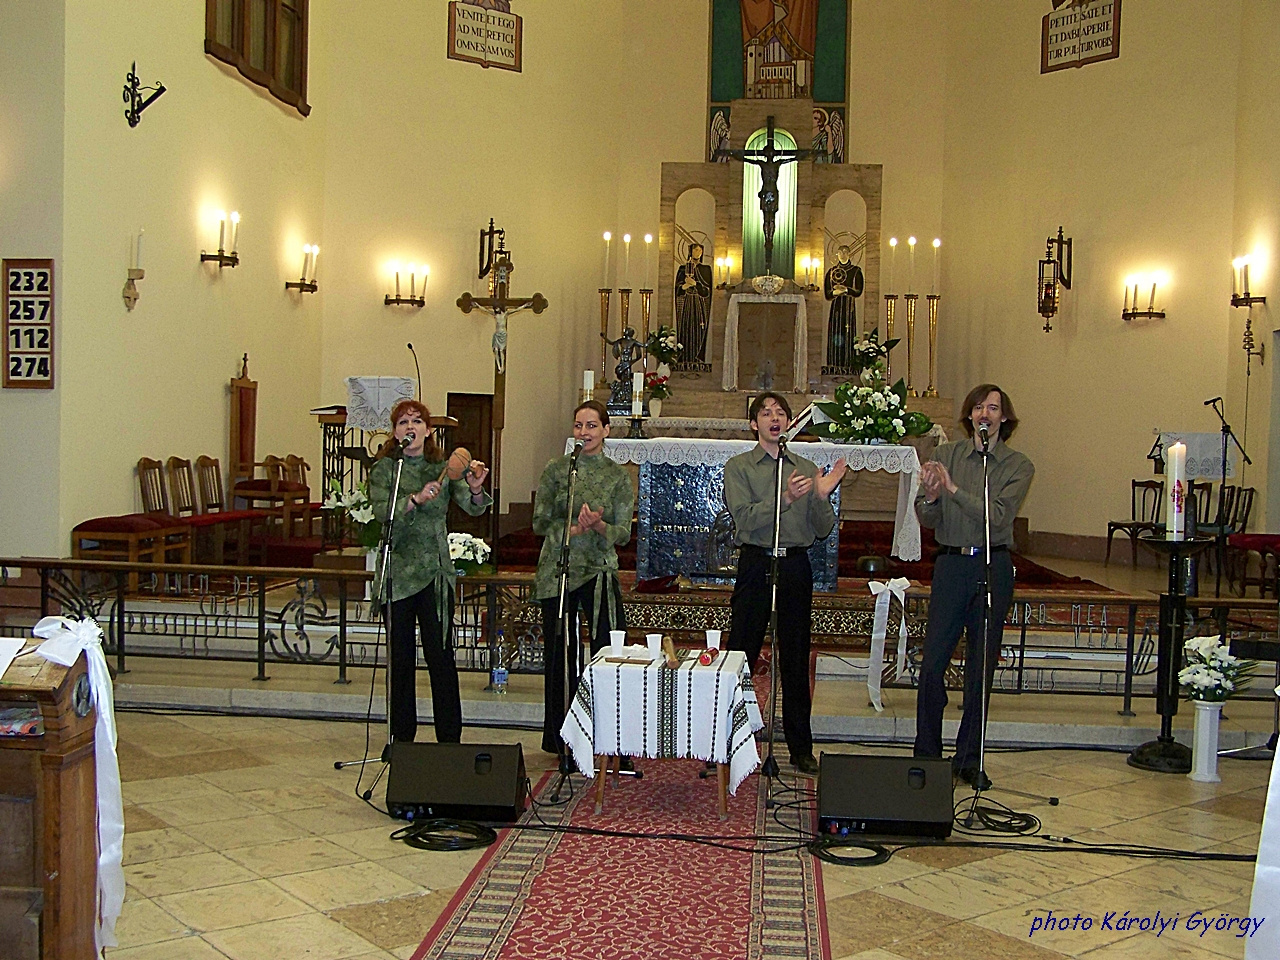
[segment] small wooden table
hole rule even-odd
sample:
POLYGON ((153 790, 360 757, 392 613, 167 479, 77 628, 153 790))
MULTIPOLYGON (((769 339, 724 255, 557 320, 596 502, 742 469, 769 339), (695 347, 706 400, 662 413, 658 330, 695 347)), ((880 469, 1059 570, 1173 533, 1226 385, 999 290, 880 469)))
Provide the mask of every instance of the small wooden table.
POLYGON ((582 773, 596 778, 596 813, 602 812, 605 777, 611 768, 616 775, 618 757, 629 756, 663 759, 692 758, 717 764, 719 818, 727 820, 727 798, 760 763, 753 732, 763 727, 745 655, 742 651, 721 651, 712 665, 702 666, 698 661, 699 651, 682 651, 680 665, 670 669, 661 658, 652 662, 641 648, 630 647, 618 658, 606 647, 587 666, 561 732, 582 773))

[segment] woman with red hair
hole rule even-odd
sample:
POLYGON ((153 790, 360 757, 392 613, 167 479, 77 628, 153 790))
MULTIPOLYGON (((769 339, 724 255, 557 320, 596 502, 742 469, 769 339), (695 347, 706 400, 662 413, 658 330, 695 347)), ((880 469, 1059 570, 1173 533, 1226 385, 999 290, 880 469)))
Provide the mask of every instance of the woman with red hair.
MULTIPOLYGON (((409 443, 402 448, 404 461, 394 512, 394 539, 391 556, 390 675, 390 710, 392 739, 413 742, 416 731, 416 656, 413 629, 417 623, 431 683, 436 742, 460 742, 462 724, 459 685, 451 635, 456 570, 450 556, 446 521, 449 502, 455 502, 470 515, 482 515, 493 500, 482 488, 489 471, 481 461, 470 461, 460 479, 453 479, 446 470, 447 459, 433 440, 429 408, 415 400, 402 400, 392 408, 393 441, 387 447, 394 452, 407 437, 409 443)), ((395 453, 381 458, 369 473, 369 497, 378 520, 386 519, 396 470, 395 453)))

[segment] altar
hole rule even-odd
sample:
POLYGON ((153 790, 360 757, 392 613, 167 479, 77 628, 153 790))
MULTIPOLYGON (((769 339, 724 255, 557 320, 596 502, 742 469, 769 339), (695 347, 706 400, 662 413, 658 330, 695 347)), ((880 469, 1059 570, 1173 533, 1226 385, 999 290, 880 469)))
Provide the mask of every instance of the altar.
POLYGON ((740 305, 744 303, 789 303, 795 306, 792 377, 794 392, 802 393, 808 391, 808 351, 807 310, 805 296, 798 294, 786 294, 764 295, 752 293, 735 293, 730 296, 726 313, 722 375, 722 389, 729 392, 738 390, 739 344, 739 327, 740 305))
MULTIPOLYGON (((730 583, 736 568, 736 552, 732 543, 732 524, 723 501, 723 467, 731 457, 755 448, 754 440, 717 440, 668 437, 642 440, 606 438, 603 452, 615 462, 639 466, 639 492, 637 500, 637 580, 679 574, 701 583, 730 583)), ((820 442, 796 442, 794 452, 822 467, 832 467, 842 456, 852 471, 881 471, 899 476, 892 554, 904 560, 918 560, 921 555, 921 529, 913 505, 919 486, 920 461, 914 448, 907 445, 851 445, 820 442)), ((829 536, 809 549, 815 590, 834 591, 838 580, 839 523, 829 536)), ((830 499, 838 517, 840 510, 840 487, 835 488, 830 499)))

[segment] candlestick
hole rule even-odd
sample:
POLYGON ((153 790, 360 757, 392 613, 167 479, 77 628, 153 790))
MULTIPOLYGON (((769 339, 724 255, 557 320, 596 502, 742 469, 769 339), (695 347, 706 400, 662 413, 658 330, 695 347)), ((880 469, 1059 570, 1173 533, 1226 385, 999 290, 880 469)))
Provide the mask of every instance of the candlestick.
MULTIPOLYGON (((641 298, 642 319, 641 336, 641 342, 647 344, 650 333, 650 317, 652 289, 642 289, 639 291, 641 298)), ((645 369, 647 370, 649 356, 646 350, 644 364, 645 369)))
POLYGON ((904 296, 907 312, 906 322, 907 328, 907 368, 906 385, 908 389, 907 396, 912 397, 920 396, 913 387, 913 368, 914 338, 916 303, 919 295, 912 293, 908 293, 904 296))
POLYGON ((631 417, 637 417, 642 416, 643 406, 643 390, 644 374, 638 371, 633 373, 633 379, 631 409, 631 417))
POLYGON ((930 294, 927 298, 929 341, 929 375, 928 386, 923 395, 930 398, 936 398, 939 394, 935 387, 936 379, 936 364, 937 320, 940 295, 930 294))
POLYGON ((609 279, 609 264, 611 240, 611 232, 606 231, 602 234, 605 246, 604 255, 604 272, 602 282, 602 287, 608 287, 610 282, 609 279))
MULTIPOLYGON (((895 309, 898 295, 894 294, 886 294, 884 298, 886 303, 886 335, 883 342, 887 344, 894 339, 895 309)), ((892 384, 892 366, 891 349, 887 349, 885 355, 886 371, 885 376, 887 381, 892 384)))
POLYGON ((601 314, 601 370, 602 380, 607 382, 608 345, 607 341, 608 327, 608 320, 610 308, 611 288, 603 287, 598 290, 600 298, 601 314))
POLYGON ((914 275, 916 238, 913 236, 908 237, 909 253, 909 278, 907 290, 909 295, 914 289, 914 275))
POLYGON ((896 253, 898 242, 896 236, 889 239, 890 252, 888 278, 888 283, 886 289, 886 293, 892 293, 894 289, 894 272, 896 253))
POLYGON ((1186 448, 1184 443, 1178 442, 1171 445, 1166 452, 1166 491, 1165 496, 1166 540, 1180 541, 1185 539, 1185 470, 1186 448))
POLYGON ((935 238, 932 242, 934 252, 933 263, 933 280, 931 288, 931 294, 936 294, 940 283, 939 247, 941 243, 940 238, 935 238))
POLYGON ((594 370, 590 369, 583 370, 583 381, 581 398, 580 402, 584 403, 592 399, 594 394, 595 376, 594 370))

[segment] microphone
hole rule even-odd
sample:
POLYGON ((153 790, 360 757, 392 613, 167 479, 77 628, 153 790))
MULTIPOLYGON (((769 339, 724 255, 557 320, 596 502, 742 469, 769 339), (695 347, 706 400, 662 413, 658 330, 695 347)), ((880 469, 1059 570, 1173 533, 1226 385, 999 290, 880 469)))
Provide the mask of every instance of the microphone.
POLYGON ((407 448, 416 439, 416 435, 410 431, 402 440, 398 441, 399 448, 402 450, 407 448))
POLYGON ((407 346, 413 356, 417 378, 418 389, 417 398, 420 403, 422 394, 421 389, 421 376, 419 363, 412 343, 410 341, 407 346))
POLYGON ((1204 401, 1204 405, 1209 406, 1221 401, 1222 397, 1220 396, 1204 401))
POLYGON ((571 457, 571 467, 576 466, 576 462, 583 448, 584 444, 582 440, 575 440, 571 457))
POLYGON ((984 422, 979 424, 979 431, 980 437, 984 450, 989 446, 989 429, 987 424, 984 422))

